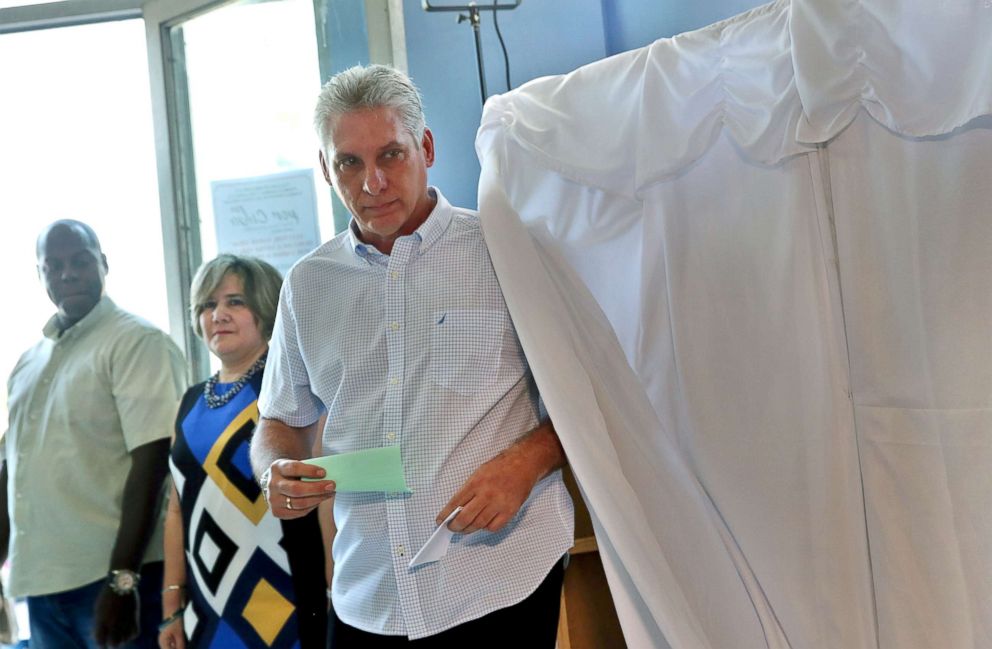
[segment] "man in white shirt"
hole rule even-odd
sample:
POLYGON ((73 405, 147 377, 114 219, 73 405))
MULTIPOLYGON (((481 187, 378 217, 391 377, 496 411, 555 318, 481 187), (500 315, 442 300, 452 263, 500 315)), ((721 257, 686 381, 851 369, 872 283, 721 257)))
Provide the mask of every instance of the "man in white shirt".
POLYGON ((38 273, 57 311, 45 326, 43 339, 22 356, 8 380, 9 427, 2 442, 4 464, 0 476, 0 560, 11 558, 9 595, 28 597, 32 649, 90 649, 101 645, 156 648, 162 576, 162 498, 172 424, 186 378, 182 355, 168 336, 150 324, 118 308, 103 292, 108 265, 95 232, 84 223, 65 219, 48 226, 37 241, 38 273))
POLYGON ((501 294, 475 212, 451 206, 426 180, 435 155, 433 135, 425 125, 419 94, 406 75, 385 66, 354 67, 334 77, 322 90, 315 115, 323 172, 353 216, 349 229, 297 262, 285 280, 259 407, 263 418, 253 440, 252 461, 277 517, 298 517, 333 497, 336 526, 329 647, 446 646, 464 641, 493 646, 522 641, 529 647, 554 647, 564 554, 572 543, 572 505, 559 473, 565 456, 546 414, 501 294), (302 482, 301 477, 323 478, 323 470, 304 463, 318 433, 328 454, 399 445, 410 494, 336 493, 333 481, 302 482), (445 557, 411 569, 410 559, 455 508, 463 508, 448 525, 456 534, 445 557), (326 413, 326 425, 318 432, 317 421, 326 413))

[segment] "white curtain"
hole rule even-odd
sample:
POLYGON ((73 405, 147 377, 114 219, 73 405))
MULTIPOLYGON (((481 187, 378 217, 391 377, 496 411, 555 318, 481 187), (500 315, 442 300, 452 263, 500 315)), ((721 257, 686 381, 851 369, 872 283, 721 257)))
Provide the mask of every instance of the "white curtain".
POLYGON ((971 0, 807 2, 781 0, 715 25, 592 64, 565 76, 541 79, 488 101, 476 145, 483 163, 479 203, 490 251, 523 345, 588 504, 629 647, 888 649, 992 647, 992 117, 992 6, 971 0))

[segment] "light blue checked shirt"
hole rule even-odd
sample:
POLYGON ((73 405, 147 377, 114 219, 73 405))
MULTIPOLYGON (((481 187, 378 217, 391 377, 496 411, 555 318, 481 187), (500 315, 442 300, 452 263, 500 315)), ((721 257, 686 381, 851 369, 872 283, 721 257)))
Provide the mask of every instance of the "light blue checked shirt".
POLYGON ((357 239, 353 226, 299 261, 290 271, 284 284, 259 405, 262 415, 299 427, 311 424, 326 410, 328 415, 322 438, 326 454, 399 444, 410 494, 342 493, 336 496, 334 514, 338 532, 332 549, 335 566, 331 600, 338 615, 345 623, 369 632, 421 638, 517 603, 532 593, 573 541, 573 507, 558 470, 540 482, 515 518, 500 533, 481 532, 455 537, 445 558, 410 570, 408 562, 435 529, 435 517, 473 471, 539 424, 539 395, 506 308, 475 212, 452 207, 434 187, 438 205, 416 233, 396 240, 389 257, 357 239))

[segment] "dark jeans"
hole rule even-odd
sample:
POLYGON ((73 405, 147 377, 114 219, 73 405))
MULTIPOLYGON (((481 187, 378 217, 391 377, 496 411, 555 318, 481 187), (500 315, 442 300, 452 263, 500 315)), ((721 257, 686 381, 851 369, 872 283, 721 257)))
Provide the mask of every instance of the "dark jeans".
MULTIPOLYGON (((96 599, 107 580, 102 580, 68 591, 27 598, 31 634, 30 649, 99 649, 93 637, 94 621, 94 610, 96 599)), ((142 567, 139 586, 140 608, 140 636, 133 641, 121 647, 128 649, 157 649, 158 624, 161 620, 162 611, 161 596, 163 562, 153 562, 142 567)))
POLYGON ((544 580, 532 594, 517 604, 497 611, 426 638, 411 640, 404 636, 386 636, 365 632, 343 623, 332 610, 329 614, 328 627, 328 649, 389 649, 398 648, 421 649, 443 649, 449 647, 481 649, 491 648, 553 649, 556 645, 564 564, 562 560, 557 562, 544 580))

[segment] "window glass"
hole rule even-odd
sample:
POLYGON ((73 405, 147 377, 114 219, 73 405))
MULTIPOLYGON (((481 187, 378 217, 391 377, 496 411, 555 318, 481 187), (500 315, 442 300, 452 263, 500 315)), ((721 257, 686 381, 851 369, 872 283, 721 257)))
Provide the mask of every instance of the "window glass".
POLYGON ((272 226, 275 212, 293 210, 300 221, 313 224, 313 243, 333 235, 329 190, 319 171, 317 141, 311 125, 312 109, 321 85, 312 0, 283 0, 275 2, 237 4, 219 8, 174 28, 181 35, 188 92, 202 256, 206 261, 220 252, 250 253, 265 258, 284 271, 304 250, 291 258, 276 259, 277 252, 266 238, 272 236, 298 240, 303 228, 281 230, 263 227, 265 219, 272 226), (274 192, 302 192, 301 176, 307 197, 283 202, 264 200, 274 192), (221 207, 229 229, 229 240, 218 242, 216 205, 221 207), (252 237, 263 239, 257 249, 238 247, 252 237), (301 172, 295 180, 286 180, 287 172, 301 172))
MULTIPOLYGON (((0 260, 7 296, 0 356, 0 374, 5 380, 21 353, 41 338, 41 328, 54 311, 36 275, 35 240, 42 227, 59 218, 74 218, 88 223, 97 231, 110 266, 106 291, 118 304, 167 330, 168 315, 144 25, 140 19, 0 35, 0 61, 17 63, 0 65, 0 213, 5 218, 0 240, 0 260)), ((6 429, 6 392, 4 388, 0 424, 6 429)))

